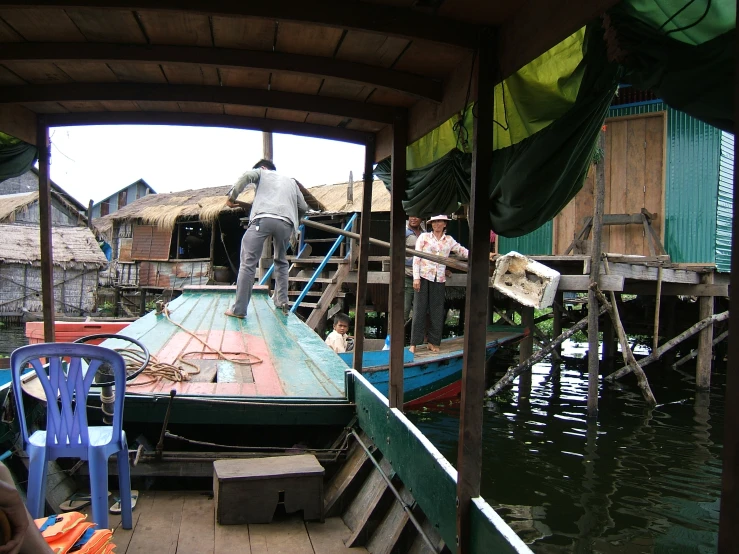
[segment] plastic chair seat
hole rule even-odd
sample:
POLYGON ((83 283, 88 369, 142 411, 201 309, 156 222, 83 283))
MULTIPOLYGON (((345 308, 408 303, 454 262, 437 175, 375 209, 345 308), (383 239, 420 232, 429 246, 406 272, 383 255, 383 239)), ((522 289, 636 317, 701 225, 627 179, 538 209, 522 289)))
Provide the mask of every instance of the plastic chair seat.
POLYGON ((117 454, 118 481, 121 498, 121 516, 123 529, 132 529, 131 489, 127 439, 122 427, 126 374, 125 362, 119 353, 107 348, 85 344, 65 343, 41 343, 18 348, 11 355, 12 383, 23 446, 29 456, 30 463, 26 506, 33 519, 41 518, 44 514, 48 461, 60 458, 77 458, 88 461, 92 507, 92 520, 102 529, 108 528, 108 460, 112 454, 117 454), (115 396, 112 425, 89 426, 87 420, 87 398, 95 376, 103 364, 112 372, 115 384, 115 396), (29 365, 33 367, 46 396, 46 430, 39 430, 30 435, 26 423, 20 375, 29 365))
MULTIPOLYGON (((89 446, 100 447, 107 445, 112 442, 113 434, 113 426, 97 426, 88 428, 89 440, 89 446)), ((33 433, 29 438, 29 444, 38 447, 46 447, 46 443, 47 439, 46 435, 46 431, 41 430, 33 433)), ((116 451, 119 449, 119 445, 115 445, 116 451)))

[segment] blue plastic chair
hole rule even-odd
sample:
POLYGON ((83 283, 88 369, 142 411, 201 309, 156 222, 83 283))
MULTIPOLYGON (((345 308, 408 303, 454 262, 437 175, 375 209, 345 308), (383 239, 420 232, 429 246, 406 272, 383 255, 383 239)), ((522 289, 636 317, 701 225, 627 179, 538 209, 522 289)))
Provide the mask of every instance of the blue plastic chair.
POLYGON ((122 524, 124 529, 132 529, 131 489, 127 442, 122 422, 126 376, 125 362, 118 352, 99 346, 69 343, 43 343, 18 348, 11 355, 12 382, 24 448, 30 458, 30 465, 27 495, 27 508, 33 518, 43 518, 48 461, 63 457, 79 458, 88 461, 89 465, 93 521, 102 528, 108 528, 108 457, 117 452, 122 524), (87 426, 87 397, 97 370, 104 362, 112 369, 115 385, 115 400, 112 426, 87 426), (30 365, 34 368, 47 398, 47 418, 46 431, 36 431, 29 436, 24 410, 21 383, 21 371, 30 365), (47 367, 42 359, 49 361, 47 367))

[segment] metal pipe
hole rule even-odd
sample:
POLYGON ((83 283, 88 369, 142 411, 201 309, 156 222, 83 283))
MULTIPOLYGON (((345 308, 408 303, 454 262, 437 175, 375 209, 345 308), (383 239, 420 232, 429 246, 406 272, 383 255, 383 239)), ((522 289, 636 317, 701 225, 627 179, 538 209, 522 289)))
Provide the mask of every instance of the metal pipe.
MULTIPOLYGON (((466 272, 468 267, 466 263, 451 258, 433 255, 410 248, 404 248, 407 254, 445 265, 466 272)), ((303 219, 302 223, 307 226, 341 235, 348 238, 352 238, 360 241, 361 235, 347 231, 342 231, 334 227, 303 219)), ((391 245, 387 242, 378 239, 370 238, 369 241, 372 245, 381 246, 390 249, 391 245)))
MULTIPOLYGON (((317 268, 311 278, 306 284, 298 297, 290 309, 290 313, 294 313, 299 307, 301 303, 305 298, 310 289, 317 279, 319 274, 321 273, 327 264, 330 258, 344 240, 344 234, 338 233, 341 235, 334 243, 331 248, 317 268)), ((354 213, 344 227, 345 232, 352 227, 357 217, 357 213, 354 213)), ((308 225, 308 220, 303 219, 302 221, 304 225, 308 225)), ((330 229, 335 229, 335 228, 328 226, 324 226, 330 229)), ((314 222, 309 223, 314 224, 314 222)))
POLYGON ((441 552, 441 549, 434 545, 412 512, 412 509, 404 501, 397 490, 383 470, 366 445, 362 441, 354 429, 351 429, 351 433, 355 438, 360 446, 365 452, 370 460, 379 472, 398 501, 408 515, 410 520, 416 528, 419 533, 431 550, 437 554, 441 552))

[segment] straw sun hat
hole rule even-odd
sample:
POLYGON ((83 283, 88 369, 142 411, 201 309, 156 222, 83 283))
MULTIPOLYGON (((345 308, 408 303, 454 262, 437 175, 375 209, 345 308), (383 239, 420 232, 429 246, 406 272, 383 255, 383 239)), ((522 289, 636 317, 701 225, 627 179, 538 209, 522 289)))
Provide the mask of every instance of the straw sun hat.
POLYGON ((430 217, 427 221, 427 222, 440 221, 450 221, 450 219, 445 215, 437 215, 430 217))

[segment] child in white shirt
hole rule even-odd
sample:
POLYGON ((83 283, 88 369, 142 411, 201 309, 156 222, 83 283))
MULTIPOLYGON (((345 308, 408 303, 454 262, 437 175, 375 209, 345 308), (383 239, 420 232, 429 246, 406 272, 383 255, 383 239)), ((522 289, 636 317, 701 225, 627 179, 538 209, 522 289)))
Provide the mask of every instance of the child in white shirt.
POLYGON ((333 330, 325 339, 325 343, 331 347, 336 353, 341 353, 346 352, 349 348, 349 340, 346 334, 349 330, 350 320, 349 316, 343 313, 339 313, 334 317, 333 330))

